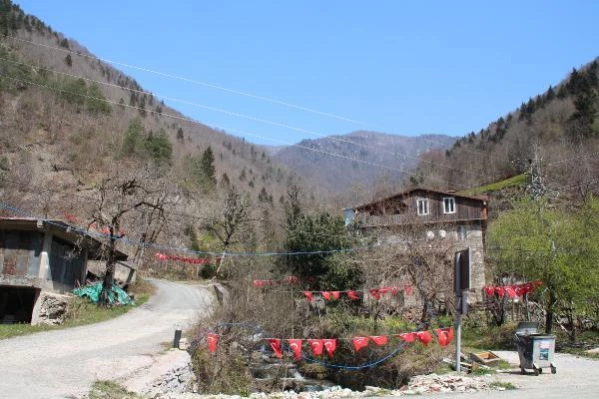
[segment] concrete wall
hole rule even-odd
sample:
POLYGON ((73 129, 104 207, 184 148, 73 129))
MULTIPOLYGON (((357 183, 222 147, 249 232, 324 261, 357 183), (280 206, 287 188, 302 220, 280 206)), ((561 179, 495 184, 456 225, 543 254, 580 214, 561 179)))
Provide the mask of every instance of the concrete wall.
POLYGON ((85 278, 87 261, 87 249, 76 249, 73 244, 59 239, 48 232, 30 231, 0 230, 0 280, 13 281, 12 285, 35 286, 47 290, 58 292, 70 291, 76 286, 76 282, 83 283, 85 278), (16 277, 29 277, 23 280, 16 277))
POLYGON ((0 230, 0 274, 15 276, 38 276, 40 264, 40 257, 43 235, 41 232, 19 231, 12 231, 0 230))

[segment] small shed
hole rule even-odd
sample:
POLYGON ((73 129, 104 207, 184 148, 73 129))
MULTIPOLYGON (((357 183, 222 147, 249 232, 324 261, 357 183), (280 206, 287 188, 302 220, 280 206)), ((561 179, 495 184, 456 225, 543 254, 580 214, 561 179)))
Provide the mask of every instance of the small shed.
MULTIPOLYGON (((90 235, 59 220, 1 217, 0 222, 0 323, 22 322, 27 323, 35 322, 36 316, 35 312, 41 294, 45 292, 56 293, 67 293, 80 284, 84 284, 87 271, 88 260, 105 260, 105 247, 103 243, 90 235)), ((119 250, 116 257, 120 261, 127 261, 127 255, 119 250)))

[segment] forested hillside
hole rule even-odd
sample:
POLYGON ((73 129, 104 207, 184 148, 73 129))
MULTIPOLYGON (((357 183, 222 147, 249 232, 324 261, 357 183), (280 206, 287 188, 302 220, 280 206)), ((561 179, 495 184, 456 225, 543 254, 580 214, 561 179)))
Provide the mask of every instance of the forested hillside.
POLYGON ((472 132, 457 140, 450 150, 423 155, 419 166, 421 183, 448 188, 470 188, 500 180, 529 171, 532 162, 540 168, 547 184, 583 198, 590 190, 596 190, 595 177, 598 171, 597 154, 599 147, 599 122, 596 117, 599 107, 599 63, 596 59, 584 67, 572 70, 565 80, 555 86, 550 86, 546 92, 530 98, 514 111, 499 118, 478 132, 472 132))
POLYGON ((28 15, 8 0, 1 0, 0 5, 0 173, 3 204, 18 207, 19 211, 3 212, 16 217, 18 212, 61 219, 67 214, 82 225, 93 220, 98 221, 106 216, 106 195, 114 205, 128 193, 122 186, 126 181, 133 182, 138 195, 155 202, 162 198, 161 217, 151 220, 148 212, 128 212, 121 223, 133 240, 152 239, 207 250, 235 245, 239 231, 230 232, 232 221, 216 220, 227 207, 242 207, 246 213, 235 222, 246 226, 244 234, 253 235, 252 245, 276 245, 276 240, 257 240, 264 235, 274 236, 280 223, 291 175, 285 168, 272 161, 268 153, 262 148, 187 118, 144 89, 131 77, 101 61, 75 41, 56 31, 34 16, 28 15), (152 235, 140 227, 139 218, 145 218, 152 235))

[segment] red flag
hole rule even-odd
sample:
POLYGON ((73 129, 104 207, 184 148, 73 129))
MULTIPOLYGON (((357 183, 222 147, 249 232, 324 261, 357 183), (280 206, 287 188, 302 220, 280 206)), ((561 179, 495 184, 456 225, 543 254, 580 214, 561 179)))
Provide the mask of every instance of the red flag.
POLYGON ((350 300, 359 300, 360 298, 357 293, 356 291, 351 290, 346 292, 347 296, 350 300))
POLYGON ((417 338, 426 346, 427 345, 432 341, 432 336, 430 332, 428 331, 421 331, 416 333, 417 338))
POLYGON ((390 288, 391 292, 392 295, 394 296, 398 294, 399 290, 399 288, 394 286, 390 288))
POLYGON ((368 337, 356 337, 352 339, 352 342, 356 351, 358 352, 363 348, 367 346, 369 341, 368 337))
POLYGON ((294 285, 298 283, 299 283, 299 278, 295 276, 288 276, 287 279, 286 278, 288 284, 294 285))
POLYGON ((302 339, 289 339, 287 340, 288 342, 290 347, 294 354, 294 358, 296 361, 301 359, 302 347, 302 339))
POLYGON ((514 287, 514 297, 519 296, 521 296, 525 294, 525 290, 523 285, 518 285, 514 287))
POLYGON ((207 338, 209 352, 215 352, 217 348, 218 340, 218 335, 214 333, 208 333, 207 338))
POLYGON ((282 358, 281 344, 281 340, 279 339, 268 338, 267 340, 271 346, 275 354, 278 358, 282 358))
POLYGON ((399 333, 401 334, 396 334, 395 336, 400 338, 405 341, 405 342, 410 343, 414 342, 416 337, 415 333, 399 333))
POLYGON ((370 289, 370 293, 376 300, 380 299, 380 291, 377 289, 370 289))
POLYGON ((453 338, 453 327, 449 327, 451 328, 446 328, 438 329, 435 331, 437 335, 438 339, 438 342, 440 346, 444 347, 448 345, 452 342, 453 338))
POLYGON ((388 337, 386 336, 370 336, 369 338, 377 345, 379 346, 386 345, 388 342, 388 337))
POLYGON ((332 291, 331 294, 332 296, 335 300, 339 300, 341 292, 339 291, 332 291))
POLYGON ((265 282, 263 281, 265 280, 254 280, 253 283, 254 286, 258 288, 260 288, 264 287, 265 282))
POLYGON ((327 291, 323 291, 322 293, 322 297, 323 296, 326 301, 327 299, 327 301, 331 299, 331 293, 327 291))
POLYGON ((521 290, 521 286, 506 286, 505 289, 505 293, 511 298, 515 298, 518 296, 522 295, 521 290))
POLYGON ((410 295, 412 295, 413 289, 414 288, 410 285, 405 285, 404 290, 405 294, 409 296, 410 295))
POLYGON ((323 343, 325 348, 326 349, 329 356, 329 357, 333 357, 336 349, 337 344, 337 340, 335 339, 323 339, 323 343))
POLYGON ((322 339, 308 339, 308 342, 311 347, 313 355, 318 356, 322 355, 324 344, 324 343, 322 339))
POLYGON ((499 286, 494 288, 496 289, 495 290, 499 297, 503 297, 505 292, 505 289, 503 287, 499 286))
POLYGON ((390 288, 388 287, 384 287, 379 289, 379 293, 382 295, 384 295, 390 291, 390 288))
POLYGON ((313 301, 313 295, 311 291, 303 291, 303 293, 311 303, 312 299, 313 301))
POLYGON ((485 286, 484 289, 487 296, 487 297, 491 297, 494 296, 495 291, 495 287, 493 286, 485 286))

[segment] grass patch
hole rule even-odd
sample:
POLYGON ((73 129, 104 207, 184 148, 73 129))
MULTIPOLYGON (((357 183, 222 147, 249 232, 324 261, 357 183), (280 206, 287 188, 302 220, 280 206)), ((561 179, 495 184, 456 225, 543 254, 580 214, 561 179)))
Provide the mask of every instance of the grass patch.
POLYGON ((480 376, 492 374, 496 374, 497 372, 496 370, 492 369, 480 368, 476 368, 478 369, 473 370, 471 374, 475 376, 480 376))
POLYGON ((490 326, 471 326, 465 325, 462 334, 462 344, 465 350, 473 352, 477 352, 485 350, 515 350, 514 335, 517 326, 513 323, 506 323, 500 327, 490 326))
POLYGON ((503 370, 508 370, 512 368, 512 367, 509 362, 503 359, 502 359, 498 361, 497 367, 498 369, 503 370))
POLYGON ((528 177, 528 173, 522 173, 522 174, 514 176, 504 180, 475 188, 462 191, 456 194, 462 195, 471 196, 497 191, 510 187, 520 186, 525 184, 528 177))
POLYGON ((109 381, 96 381, 92 386, 92 388, 89 394, 89 399, 122 399, 126 398, 131 399, 141 399, 141 396, 139 396, 134 393, 127 390, 119 384, 109 381))
POLYGON ((502 388, 506 389, 507 390, 516 390, 517 388, 515 385, 510 382, 505 382, 495 381, 497 382, 492 382, 490 385, 490 387, 495 389, 502 388))
POLYGON ((117 306, 104 308, 90 302, 86 299, 76 297, 72 300, 64 323, 60 325, 36 325, 22 324, 0 325, 0 340, 25 335, 46 331, 54 330, 85 325, 101 322, 120 316, 128 312, 132 309, 145 303, 155 291, 155 287, 143 279, 139 279, 136 283, 131 285, 129 289, 130 293, 134 294, 135 300, 135 305, 125 306, 117 306))

